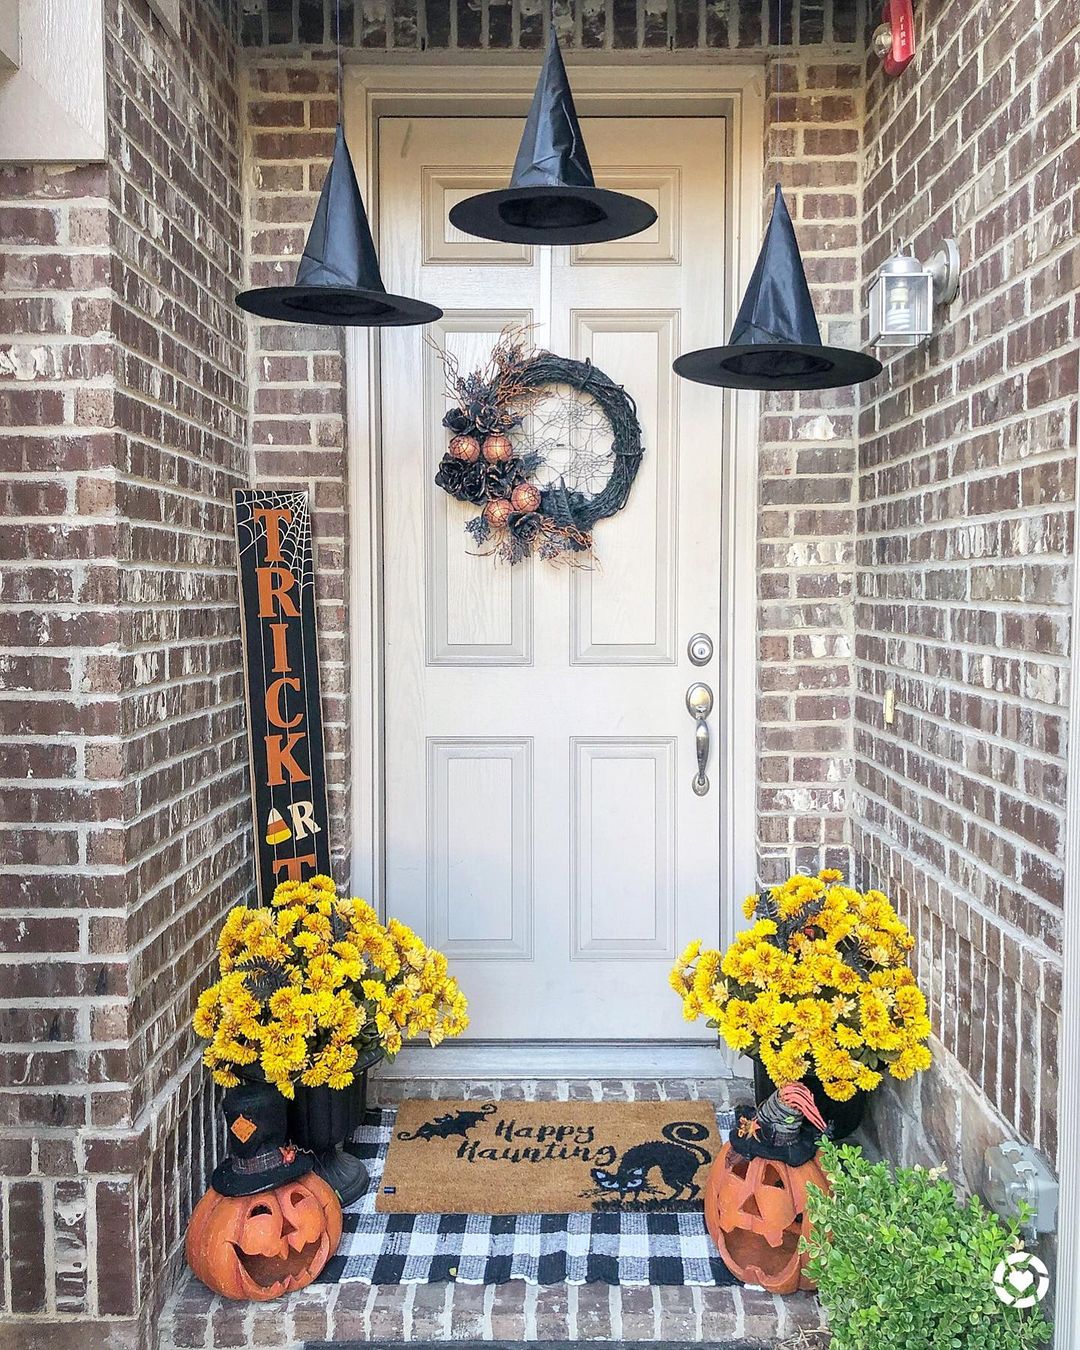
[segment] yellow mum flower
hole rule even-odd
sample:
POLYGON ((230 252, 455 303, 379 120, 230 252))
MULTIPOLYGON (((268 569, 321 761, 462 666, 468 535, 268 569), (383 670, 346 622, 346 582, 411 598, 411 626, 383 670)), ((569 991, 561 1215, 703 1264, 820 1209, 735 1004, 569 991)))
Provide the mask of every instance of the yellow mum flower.
POLYGON ((407 1035, 427 1035, 434 1045, 468 1026, 466 998, 448 973, 448 960, 397 919, 382 925, 374 909, 363 900, 338 898, 332 878, 318 875, 308 881, 283 883, 275 889, 272 908, 234 907, 223 923, 218 944, 219 980, 199 996, 192 1017, 194 1029, 205 1040, 204 1060, 217 1081, 228 1087, 239 1081, 237 1068, 258 1063, 265 1077, 289 1098, 297 1085, 348 1087, 360 1052, 379 1044, 388 1055, 398 1053, 407 1035))
POLYGON ((752 925, 722 953, 691 942, 668 977, 671 988, 681 998, 686 1018, 707 1017, 733 1049, 758 1054, 776 1081, 791 1081, 807 1074, 811 1057, 827 1094, 844 1101, 856 1090, 873 1091, 885 1070, 902 1077, 929 1065, 930 1055, 925 1043, 931 1031, 925 1001, 905 960, 915 941, 881 891, 861 892, 844 884, 840 871, 825 868, 815 877, 795 874, 769 892, 786 928, 783 940, 774 920, 759 918, 759 897, 748 895, 742 911, 752 925))

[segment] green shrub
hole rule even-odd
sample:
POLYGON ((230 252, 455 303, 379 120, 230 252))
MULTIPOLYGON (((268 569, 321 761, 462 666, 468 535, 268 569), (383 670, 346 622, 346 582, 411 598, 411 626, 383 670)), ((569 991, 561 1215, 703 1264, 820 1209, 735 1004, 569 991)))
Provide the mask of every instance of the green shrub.
POLYGON ((1037 1307, 1023 1310, 1003 1304, 994 1291, 992 1275, 998 1263, 1019 1247, 1018 1224, 1006 1225, 985 1209, 977 1197, 960 1204, 951 1182, 925 1169, 893 1169, 886 1163, 871 1164, 858 1149, 823 1141, 821 1161, 833 1185, 831 1196, 811 1188, 808 1207, 814 1230, 806 1246, 812 1256, 807 1271, 817 1283, 833 1336, 832 1350, 1024 1350, 1049 1340, 1051 1328, 1037 1307))

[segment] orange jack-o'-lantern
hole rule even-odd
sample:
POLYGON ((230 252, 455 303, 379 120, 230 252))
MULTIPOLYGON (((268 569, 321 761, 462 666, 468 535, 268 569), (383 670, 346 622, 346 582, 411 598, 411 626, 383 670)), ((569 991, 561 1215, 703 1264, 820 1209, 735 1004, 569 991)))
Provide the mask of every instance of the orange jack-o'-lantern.
POLYGON ((336 1250, 342 1233, 342 1211, 334 1190, 313 1173, 266 1192, 228 1198, 211 1189, 201 1199, 190 1220, 186 1242, 186 1258, 193 1272, 211 1289, 229 1298, 265 1301, 302 1288, 317 1277, 336 1250))
POLYGON ((808 1184, 827 1192, 830 1186, 816 1156, 796 1167, 764 1156, 745 1156, 724 1144, 711 1170, 706 1186, 705 1211, 708 1229, 730 1271, 742 1280, 780 1294, 816 1288, 803 1272, 808 1258, 799 1251, 799 1240, 811 1230, 805 1207, 808 1184))

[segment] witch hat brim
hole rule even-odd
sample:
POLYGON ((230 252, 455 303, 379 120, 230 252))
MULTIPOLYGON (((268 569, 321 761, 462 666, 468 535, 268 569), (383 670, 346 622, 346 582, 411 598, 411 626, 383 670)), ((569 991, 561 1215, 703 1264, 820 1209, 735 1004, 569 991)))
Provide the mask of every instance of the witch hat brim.
POLYGON ((658 213, 647 203, 627 194, 596 187, 553 23, 545 56, 508 187, 472 196, 456 204, 449 212, 450 223, 466 234, 503 242, 549 245, 596 243, 627 237, 641 232, 655 222, 658 213))
POLYGON ((336 129, 334 152, 293 286, 262 287, 238 294, 235 301, 242 309, 264 318, 319 325, 377 327, 427 324, 442 317, 442 309, 422 301, 389 293, 382 283, 378 260, 351 159, 340 123, 336 129))
POLYGON ((385 292, 345 286, 294 286, 256 288, 236 295, 236 303, 248 312, 260 317, 307 324, 366 327, 386 327, 429 324, 443 317, 442 309, 426 302, 385 292))
POLYGON ((714 386, 753 390, 815 390, 855 384, 878 375, 883 367, 875 358, 855 350, 823 346, 791 218, 778 184, 772 216, 752 275, 727 344, 686 353, 673 362, 674 373, 695 382, 714 386))
POLYGON ((307 1175, 313 1170, 314 1158, 310 1153, 296 1151, 292 1161, 286 1161, 283 1156, 281 1162, 252 1171, 242 1171, 242 1164, 232 1157, 228 1157, 213 1170, 210 1184, 215 1191, 226 1197, 245 1196, 271 1190, 307 1175))
POLYGON ((480 194, 458 203, 449 212, 450 222, 463 232, 478 237, 506 242, 555 246, 604 242, 640 233, 655 222, 658 214, 650 205, 630 195, 607 189, 560 184, 514 187, 480 194))
POLYGON ((810 390, 834 388, 860 383, 879 375, 883 367, 874 357, 850 349, 788 343, 730 345, 696 350, 682 355, 672 364, 675 374, 699 384, 745 390, 810 390))

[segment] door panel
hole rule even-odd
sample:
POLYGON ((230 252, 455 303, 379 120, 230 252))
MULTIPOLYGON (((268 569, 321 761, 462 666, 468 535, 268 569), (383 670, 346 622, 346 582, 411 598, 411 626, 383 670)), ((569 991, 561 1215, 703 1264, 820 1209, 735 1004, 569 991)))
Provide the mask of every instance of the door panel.
POLYGON ((532 742, 526 738, 497 741, 428 740, 428 793, 427 836, 432 842, 433 853, 429 876, 431 895, 428 922, 430 939, 454 960, 506 956, 529 958, 532 952, 533 914, 533 864, 532 742), (479 837, 474 822, 479 816, 486 824, 479 837), (461 848, 461 840, 470 840, 468 848, 461 848))
POLYGON ((570 581, 573 616, 572 662, 579 664, 675 663, 676 573, 674 553, 677 538, 676 493, 678 472, 675 408, 671 384, 671 363, 678 354, 677 311, 623 313, 576 313, 572 346, 575 359, 588 360, 605 372, 620 370, 625 387, 632 391, 642 429, 643 446, 648 447, 627 504, 617 519, 618 527, 605 530, 601 567, 575 571, 570 581))
POLYGON ((669 960, 673 947, 675 880, 674 842, 676 739, 670 738, 641 741, 611 737, 601 741, 575 740, 571 781, 573 840, 571 886, 575 939, 572 955, 577 959, 621 959, 652 953, 669 960))
POLYGON ((463 196, 507 181, 522 126, 519 119, 388 118, 380 123, 380 251, 387 287, 430 298, 447 312, 429 332, 468 371, 484 362, 504 326, 531 322, 536 344, 595 364, 626 388, 637 403, 646 454, 625 509, 596 527, 591 567, 555 567, 533 559, 509 569, 482 555, 463 528, 473 511, 447 497, 431 481, 449 438, 440 421, 447 406, 440 360, 417 329, 385 330, 381 337, 387 907, 447 951, 470 999, 474 1037, 546 1039, 709 1039, 683 1022, 666 973, 679 947, 693 936, 719 940, 719 796, 694 796, 694 727, 684 705, 686 687, 700 677, 719 690, 717 661, 698 671, 686 660, 685 641, 698 630, 709 632, 720 651, 720 435, 714 395, 674 378, 670 363, 679 351, 714 340, 723 313, 724 129, 720 119, 587 119, 583 124, 598 182, 638 193, 658 206, 658 223, 636 238, 577 248, 542 249, 473 240, 450 227, 445 211, 463 196))

